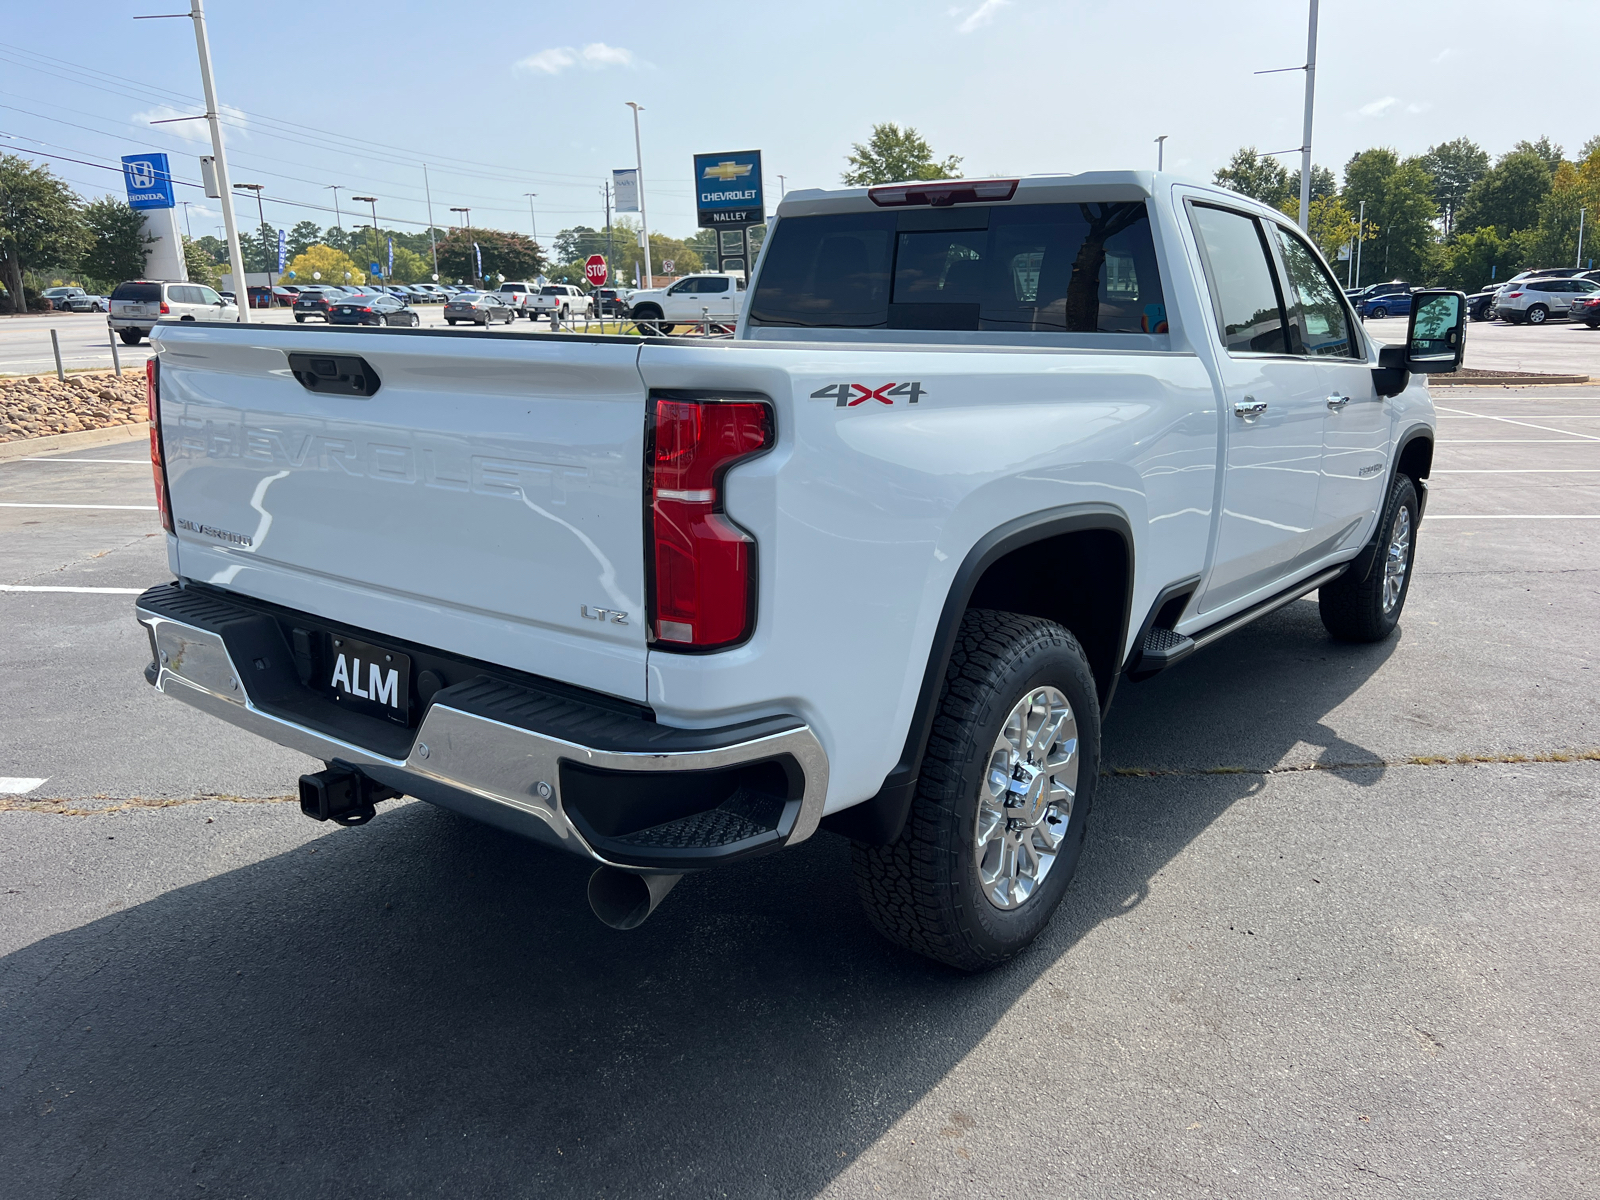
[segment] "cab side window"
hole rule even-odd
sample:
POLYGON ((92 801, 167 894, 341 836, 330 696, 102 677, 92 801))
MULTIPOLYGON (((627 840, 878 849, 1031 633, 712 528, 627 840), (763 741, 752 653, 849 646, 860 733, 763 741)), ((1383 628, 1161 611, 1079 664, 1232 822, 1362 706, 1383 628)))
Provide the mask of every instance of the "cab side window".
POLYGON ((1230 353, 1288 354, 1286 323, 1263 231, 1254 217, 1204 204, 1190 204, 1191 219, 1204 261, 1205 271, 1222 342, 1230 353))
POLYGON ((1340 292, 1312 251, 1298 235, 1274 222, 1272 229, 1280 250, 1287 278, 1284 297, 1289 319, 1288 332, 1294 352, 1314 357, 1359 357, 1349 318, 1340 292))
POLYGON ((700 280, 699 292, 704 294, 719 293, 725 293, 729 290, 727 277, 707 277, 700 280))

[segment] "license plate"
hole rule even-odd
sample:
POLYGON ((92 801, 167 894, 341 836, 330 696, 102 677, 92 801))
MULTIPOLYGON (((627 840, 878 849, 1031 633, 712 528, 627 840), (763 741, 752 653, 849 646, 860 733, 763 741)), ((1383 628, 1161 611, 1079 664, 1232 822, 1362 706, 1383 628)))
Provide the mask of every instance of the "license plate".
POLYGON ((342 706, 367 715, 381 716, 402 724, 410 724, 410 658, 407 654, 333 634, 327 634, 322 668, 323 690, 342 706))

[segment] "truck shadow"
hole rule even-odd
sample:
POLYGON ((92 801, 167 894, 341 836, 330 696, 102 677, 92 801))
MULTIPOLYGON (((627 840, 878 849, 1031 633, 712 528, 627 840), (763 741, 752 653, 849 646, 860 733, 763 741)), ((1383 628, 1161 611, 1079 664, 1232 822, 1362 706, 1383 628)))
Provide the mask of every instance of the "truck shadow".
MULTIPOLYGON (((366 828, 333 832, 293 851, 189 886, 14 952, 0 964, 0 1090, 6 1097, 0 1171, 13 1195, 529 1195, 812 1196, 871 1145, 979 1044, 1012 1005, 1089 932, 1136 909, 1152 878, 1236 801, 1261 787, 1260 775, 1230 775, 1193 789, 1180 780, 1105 778, 1082 871, 1044 939, 1016 962, 982 977, 962 978, 877 940, 854 904, 847 844, 825 834, 785 854, 687 880, 643 929, 623 935, 597 925, 582 899, 586 865, 417 803, 393 809, 366 828)), ((1384 648, 1335 648, 1347 667, 1311 681, 1294 656, 1305 649, 1301 614, 1289 612, 1248 631, 1206 668, 1127 690, 1112 715, 1111 740, 1132 763, 1138 742, 1183 713, 1199 746, 1223 736, 1238 695, 1269 711, 1267 756, 1321 728, 1320 719, 1383 663, 1384 648)))

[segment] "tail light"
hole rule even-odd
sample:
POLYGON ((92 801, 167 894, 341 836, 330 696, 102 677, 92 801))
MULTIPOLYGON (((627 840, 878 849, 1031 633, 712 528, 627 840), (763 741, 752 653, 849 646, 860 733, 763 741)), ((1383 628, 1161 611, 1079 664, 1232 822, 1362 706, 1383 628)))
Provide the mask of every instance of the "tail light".
POLYGON ((170 315, 170 308, 168 302, 162 299, 159 304, 159 311, 160 315, 170 315))
POLYGON ((159 414, 159 360, 153 356, 146 363, 147 404, 150 427, 150 453, 156 499, 163 527, 169 533, 175 532, 171 508, 159 414))
POLYGON ((374 310, 370 307, 362 307, 359 311, 366 313, 372 313, 374 310))
POLYGON ((1521 291, 1515 291, 1508 294, 1508 298, 1519 298, 1525 294, 1521 291))
POLYGON ((753 628, 755 609, 755 540, 724 515, 722 488, 729 467, 771 447, 774 425, 769 405, 756 401, 654 399, 648 451, 652 580, 649 617, 651 631, 659 647, 698 650, 719 649, 746 639, 753 628))

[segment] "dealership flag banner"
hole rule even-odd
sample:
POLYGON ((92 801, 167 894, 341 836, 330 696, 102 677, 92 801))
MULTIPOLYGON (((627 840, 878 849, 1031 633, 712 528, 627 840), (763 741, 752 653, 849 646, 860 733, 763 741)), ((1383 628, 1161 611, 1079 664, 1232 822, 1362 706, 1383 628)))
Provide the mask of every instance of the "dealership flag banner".
POLYGON ((483 277, 483 269, 481 255, 481 250, 478 243, 473 243, 475 255, 476 274, 480 281, 483 277))
POLYGON ((387 241, 387 266, 386 277, 392 278, 394 265, 394 247, 392 237, 389 237, 387 241))
POLYGON ((286 260, 286 231, 280 228, 278 232, 277 272, 281 274, 285 268, 286 260))
POLYGON ((636 168, 618 169, 613 171, 613 188, 615 201, 614 208, 617 213, 639 213, 639 197, 638 172, 636 168))

